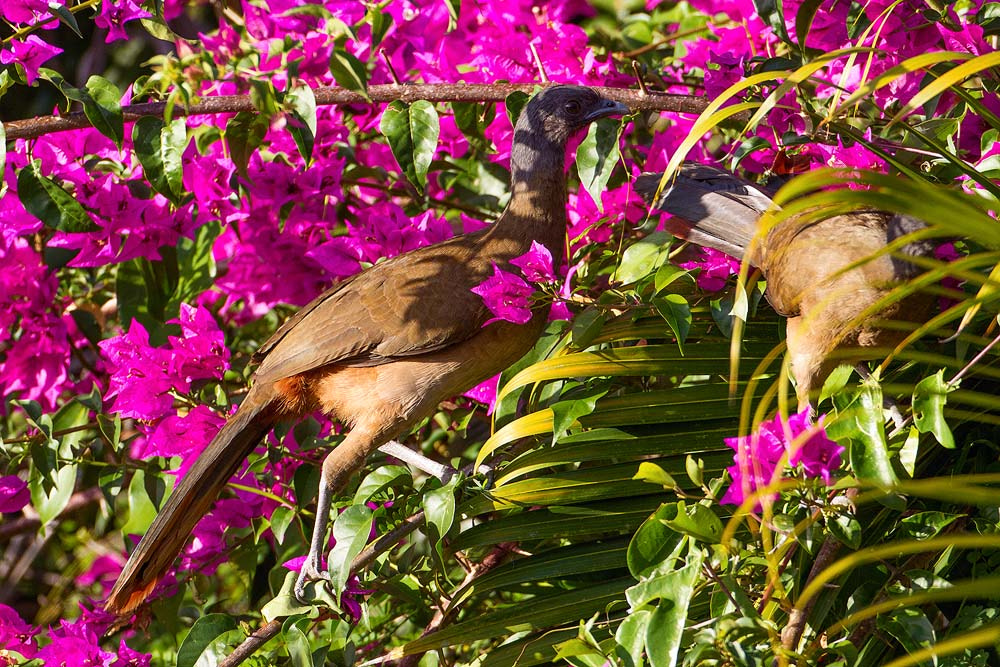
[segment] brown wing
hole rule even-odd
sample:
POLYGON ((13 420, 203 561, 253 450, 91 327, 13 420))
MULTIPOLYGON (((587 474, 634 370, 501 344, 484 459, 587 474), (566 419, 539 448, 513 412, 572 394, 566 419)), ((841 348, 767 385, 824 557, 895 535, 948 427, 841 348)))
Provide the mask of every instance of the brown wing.
POLYGON ((469 290, 492 274, 491 265, 474 256, 474 238, 463 236, 384 261, 324 293, 287 321, 261 349, 262 359, 256 374, 256 381, 274 381, 330 364, 377 365, 398 358, 431 352, 467 339, 476 334, 488 318, 488 312, 479 296, 469 290))

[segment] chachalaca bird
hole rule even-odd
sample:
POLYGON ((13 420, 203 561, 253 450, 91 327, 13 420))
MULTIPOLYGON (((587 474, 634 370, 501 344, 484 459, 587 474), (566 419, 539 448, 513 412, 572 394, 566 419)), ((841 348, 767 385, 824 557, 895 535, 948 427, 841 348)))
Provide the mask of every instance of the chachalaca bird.
MULTIPOLYGON (((772 205, 771 192, 721 169, 702 164, 684 163, 674 183, 669 182, 656 199, 662 174, 643 174, 636 180, 636 189, 651 206, 676 216, 664 222, 669 232, 692 243, 717 249, 759 268, 766 281, 766 298, 777 312, 788 319, 786 341, 800 409, 804 409, 832 371, 842 363, 856 364, 879 355, 875 348, 895 347, 908 332, 889 322, 925 322, 933 303, 932 296, 919 291, 883 308, 876 306, 894 287, 918 275, 922 271, 904 256, 932 256, 934 245, 926 240, 907 243, 896 252, 879 254, 891 242, 927 226, 917 218, 871 210, 861 210, 807 223, 794 216, 778 223, 753 243, 761 215, 772 205), (858 318, 868 310, 871 314, 858 322, 858 318)), ((858 366, 863 376, 868 370, 858 366)))
POLYGON ((301 600, 305 581, 319 579, 332 498, 375 450, 428 416, 440 402, 470 388, 505 369, 531 349, 547 322, 547 309, 538 309, 526 325, 497 320, 484 327, 490 315, 481 298, 470 290, 492 276, 494 264, 509 268, 508 261, 528 252, 533 240, 549 248, 556 266, 563 260, 567 222, 565 164, 567 139, 596 119, 628 112, 623 104, 605 99, 587 87, 557 85, 544 89, 528 102, 516 123, 510 158, 511 199, 499 219, 488 228, 385 260, 329 289, 288 319, 258 351, 259 362, 251 387, 240 406, 184 476, 128 560, 104 607, 122 615, 140 605, 177 557, 194 526, 208 510, 243 460, 279 420, 293 419, 318 410, 343 423, 350 431, 323 461, 316 516, 310 549, 295 589, 301 600))

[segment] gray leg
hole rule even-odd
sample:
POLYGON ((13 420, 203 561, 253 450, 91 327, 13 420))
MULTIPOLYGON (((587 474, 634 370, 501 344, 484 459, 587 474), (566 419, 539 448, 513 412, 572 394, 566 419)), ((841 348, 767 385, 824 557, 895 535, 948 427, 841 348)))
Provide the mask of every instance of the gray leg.
POLYGON ((376 444, 370 436, 362 430, 356 429, 350 432, 346 438, 327 455, 323 462, 315 522, 311 539, 309 552, 297 579, 294 589, 295 597, 306 604, 304 586, 309 581, 328 579, 328 574, 322 571, 321 564, 322 556, 326 543, 326 538, 333 496, 364 463, 367 456, 376 444))

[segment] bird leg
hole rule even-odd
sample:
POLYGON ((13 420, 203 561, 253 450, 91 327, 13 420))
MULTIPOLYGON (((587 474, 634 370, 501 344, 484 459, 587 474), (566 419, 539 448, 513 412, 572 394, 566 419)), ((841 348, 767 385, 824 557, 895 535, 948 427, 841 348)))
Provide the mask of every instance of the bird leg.
POLYGON ((367 456, 378 444, 371 434, 360 428, 350 430, 346 438, 330 452, 323 461, 316 513, 309 551, 300 571, 294 587, 295 596, 300 602, 307 603, 305 596, 305 584, 310 581, 329 580, 329 575, 322 567, 322 559, 334 494, 341 489, 350 478, 364 463, 367 456))
POLYGON ((433 461, 420 453, 394 440, 386 443, 377 449, 382 452, 437 478, 444 484, 457 472, 452 466, 433 461))

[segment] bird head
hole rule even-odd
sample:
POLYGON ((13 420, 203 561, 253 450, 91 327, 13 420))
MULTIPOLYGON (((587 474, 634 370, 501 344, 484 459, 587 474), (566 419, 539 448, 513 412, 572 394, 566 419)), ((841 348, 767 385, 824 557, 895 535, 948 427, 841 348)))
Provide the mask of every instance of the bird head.
POLYGON ((515 141, 519 132, 526 132, 536 135, 540 134, 552 142, 563 144, 575 133, 599 118, 628 113, 628 107, 621 103, 604 98, 592 89, 583 86, 565 85, 556 85, 544 89, 533 97, 524 108, 518 120, 515 133, 515 141))

